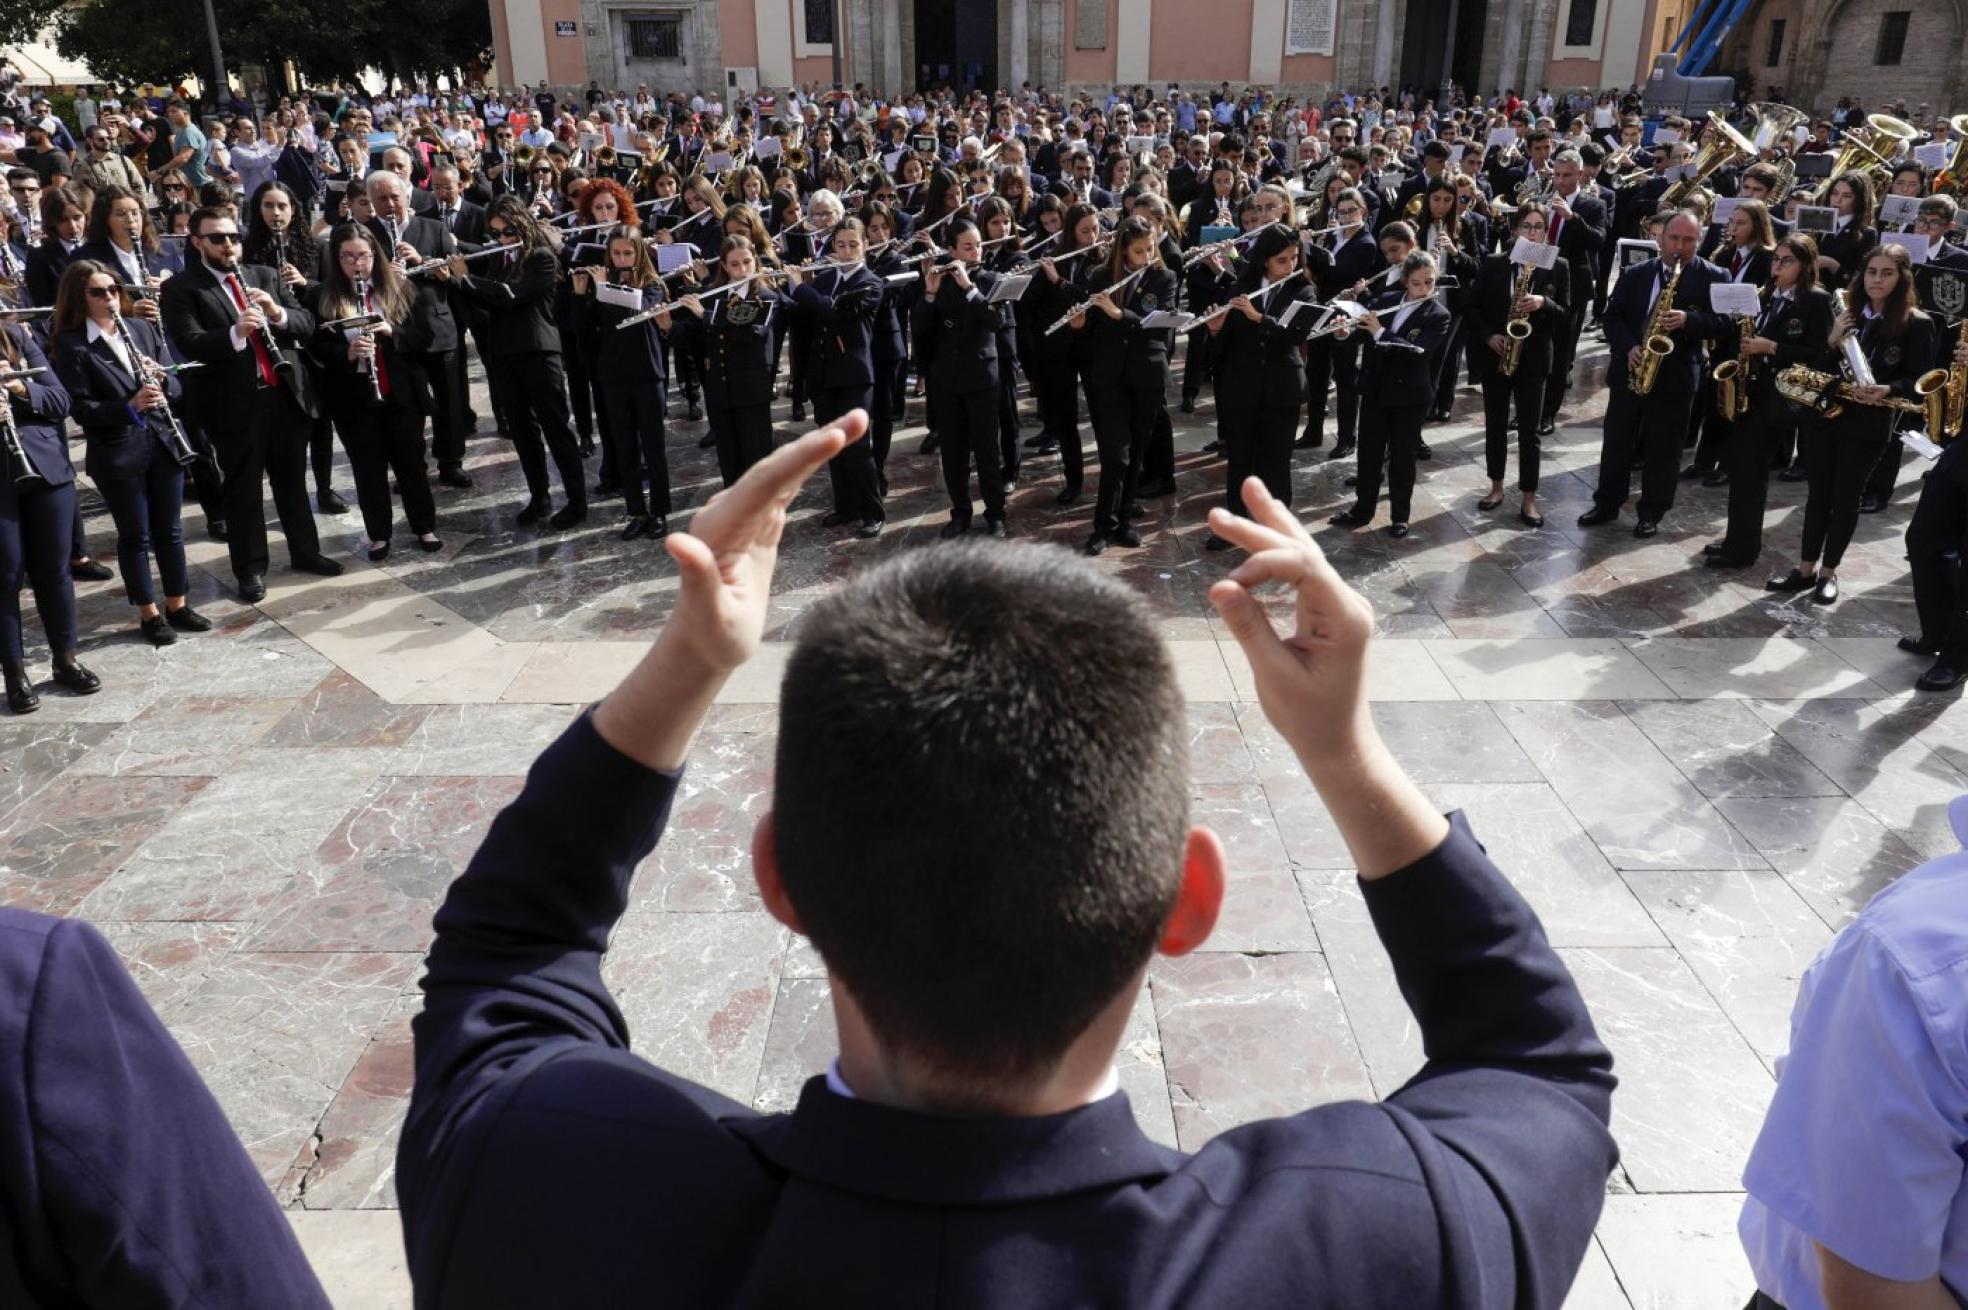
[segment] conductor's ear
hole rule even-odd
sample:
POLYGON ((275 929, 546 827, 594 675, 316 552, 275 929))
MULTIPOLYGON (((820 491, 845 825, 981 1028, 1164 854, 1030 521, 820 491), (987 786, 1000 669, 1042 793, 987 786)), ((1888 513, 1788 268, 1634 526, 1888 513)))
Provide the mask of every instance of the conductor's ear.
POLYGON ((798 933, 805 934, 798 915, 785 891, 776 856, 776 840, 773 813, 768 810, 759 820, 754 829, 751 848, 753 868, 762 903, 774 919, 798 933))

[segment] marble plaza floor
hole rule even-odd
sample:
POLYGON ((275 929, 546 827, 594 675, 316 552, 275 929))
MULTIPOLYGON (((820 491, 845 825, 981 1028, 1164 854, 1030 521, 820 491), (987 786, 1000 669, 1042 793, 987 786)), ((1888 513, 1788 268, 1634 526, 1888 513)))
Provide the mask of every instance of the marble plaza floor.
MULTIPOLYGON (((1739 1306, 1751 1288, 1733 1233, 1741 1167, 1767 1101, 1799 972, 1836 929, 1897 872, 1952 846, 1944 806, 1968 787, 1968 708, 1910 691, 1922 664, 1893 650, 1912 613, 1899 541, 1918 485, 1910 468, 1889 511, 1865 519, 1842 574, 1847 598, 1826 610, 1764 594, 1759 583, 1797 547, 1802 486, 1774 483, 1767 570, 1726 574, 1698 568, 1698 546, 1716 535, 1726 493, 1686 484, 1658 539, 1574 527, 1597 465, 1600 346, 1545 463, 1546 529, 1519 528, 1513 503, 1483 514, 1479 400, 1465 389, 1451 424, 1434 426, 1410 539, 1326 528, 1349 465, 1300 459, 1296 503, 1340 568, 1379 608, 1371 693, 1393 749, 1443 807, 1461 807, 1544 917, 1619 1060, 1614 1126, 1625 1156, 1570 1305, 1578 1309, 1739 1306)), ((444 551, 366 564, 358 517, 321 518, 325 546, 350 566, 339 580, 276 571, 257 608, 229 599, 225 558, 193 510, 194 602, 219 628, 158 653, 139 641, 117 582, 82 588, 86 659, 106 685, 90 699, 49 693, 34 717, 0 720, 0 903, 86 918, 106 932, 216 1093, 344 1310, 406 1305, 391 1160, 410 1080, 409 1023, 432 911, 538 750, 633 661, 667 615, 675 574, 657 543, 617 541, 618 501, 564 536, 513 529, 519 474, 507 445, 488 435, 473 442, 474 491, 438 490, 444 551)), ((1224 924, 1203 953, 1155 966, 1122 1055, 1122 1081, 1148 1133, 1189 1149, 1244 1119, 1393 1090, 1420 1063, 1417 1039, 1376 943, 1336 831, 1255 705, 1248 671, 1204 599, 1231 559, 1201 551, 1204 515, 1222 491, 1208 404, 1178 425, 1179 495, 1151 503, 1145 546, 1098 560, 1147 594, 1161 615, 1189 697, 1194 811, 1225 836, 1235 869, 1224 924)), ((823 531, 824 479, 803 495, 785 541, 766 652, 731 683, 697 748, 669 836, 643 869, 608 965, 643 1054, 764 1110, 785 1108, 833 1050, 820 961, 762 912, 745 867, 749 825, 768 802, 777 676, 809 604, 869 562, 932 544, 948 507, 915 425, 897 439, 888 535, 871 545, 823 531)), ((1056 509, 1056 456, 1034 461, 1011 509, 1011 532, 1078 547, 1089 509, 1056 509)), ((670 428, 679 506, 700 505, 716 483, 699 424, 670 428)), ((92 493, 91 544, 113 560, 110 524, 92 493)))

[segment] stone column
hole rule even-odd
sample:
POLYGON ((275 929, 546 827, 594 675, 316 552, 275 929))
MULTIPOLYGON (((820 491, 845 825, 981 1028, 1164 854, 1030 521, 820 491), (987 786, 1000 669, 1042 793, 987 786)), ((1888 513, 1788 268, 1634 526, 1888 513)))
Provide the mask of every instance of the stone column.
POLYGON ((881 12, 881 28, 882 34, 880 64, 881 87, 886 95, 893 97, 903 95, 907 86, 905 75, 907 66, 903 58, 901 24, 901 0, 875 0, 881 12))
POLYGON ((1380 0, 1374 37, 1372 72, 1371 80, 1376 87, 1391 83, 1396 40, 1397 4, 1392 0, 1380 0))
POLYGON ((1502 43, 1494 90, 1496 95, 1501 95, 1504 90, 1517 84, 1523 62, 1522 42, 1527 19, 1527 0, 1507 0, 1502 25, 1502 43))
POLYGON ((1029 0, 1008 0, 1010 32, 1009 60, 1003 84, 1009 90, 1015 93, 1024 81, 1029 80, 1030 60, 1030 27, 1029 0))

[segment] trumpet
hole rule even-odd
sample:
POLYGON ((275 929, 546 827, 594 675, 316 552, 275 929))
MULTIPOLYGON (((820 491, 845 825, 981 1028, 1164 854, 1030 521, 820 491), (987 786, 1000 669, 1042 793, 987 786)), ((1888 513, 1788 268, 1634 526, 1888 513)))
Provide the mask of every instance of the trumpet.
MULTIPOLYGON (((27 457, 13 412, 11 397, 0 397, 0 459, 11 473, 13 481, 17 483, 39 480, 41 475, 27 457)), ((47 368, 28 368, 14 370, 0 371, 0 385, 18 380, 22 380, 47 373, 47 368)))
MULTIPOLYGON (((1046 329, 1043 335, 1050 336, 1069 326, 1073 319, 1088 311, 1094 304, 1094 297, 1090 297, 1075 306, 1046 329)), ((1145 265, 1122 278, 1109 287, 1101 289, 1096 295, 1105 295, 1111 298, 1146 272, 1151 265, 1145 265)))
POLYGON ((169 370, 141 351, 129 331, 113 297, 110 302, 110 312, 116 335, 124 344, 134 361, 140 386, 155 386, 161 395, 160 403, 150 412, 162 418, 167 428, 167 445, 175 462, 182 467, 190 467, 200 456, 190 440, 186 431, 170 405, 166 383, 166 371, 176 371, 196 364, 179 365, 169 370))

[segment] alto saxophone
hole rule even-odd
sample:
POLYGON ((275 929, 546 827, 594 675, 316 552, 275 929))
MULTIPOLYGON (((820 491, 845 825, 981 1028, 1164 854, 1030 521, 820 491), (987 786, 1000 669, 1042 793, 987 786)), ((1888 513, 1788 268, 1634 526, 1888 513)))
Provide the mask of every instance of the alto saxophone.
MULTIPOLYGON (((1506 348, 1498 366, 1498 374, 1503 377, 1513 377, 1520 366, 1525 344, 1532 334, 1532 325, 1529 317, 1512 317, 1505 324, 1506 348)), ((1536 268, 1530 263, 1521 266, 1513 283, 1511 303, 1512 307, 1528 295, 1536 268)))
MULTIPOLYGON (((1941 434, 1931 434, 1937 442, 1952 440, 1962 434, 1964 421, 1968 421, 1968 366, 1953 361, 1951 356, 1947 372, 1947 380, 1944 390, 1944 415, 1941 434)), ((1968 320, 1964 320, 1956 342, 1957 351, 1964 341, 1968 341, 1968 320)))
POLYGON ((1716 384, 1717 412, 1720 417, 1732 420, 1741 418, 1748 409, 1753 358, 1748 352, 1748 345, 1755 335, 1755 320, 1746 314, 1740 317, 1740 344, 1738 357, 1717 364, 1712 375, 1716 384))
POLYGON ((1636 396, 1648 396, 1656 383, 1660 368, 1676 346, 1663 325, 1666 315, 1674 311, 1673 303, 1683 265, 1675 264, 1658 298, 1649 320, 1647 333, 1642 342, 1642 356, 1629 381, 1631 393, 1636 396))

